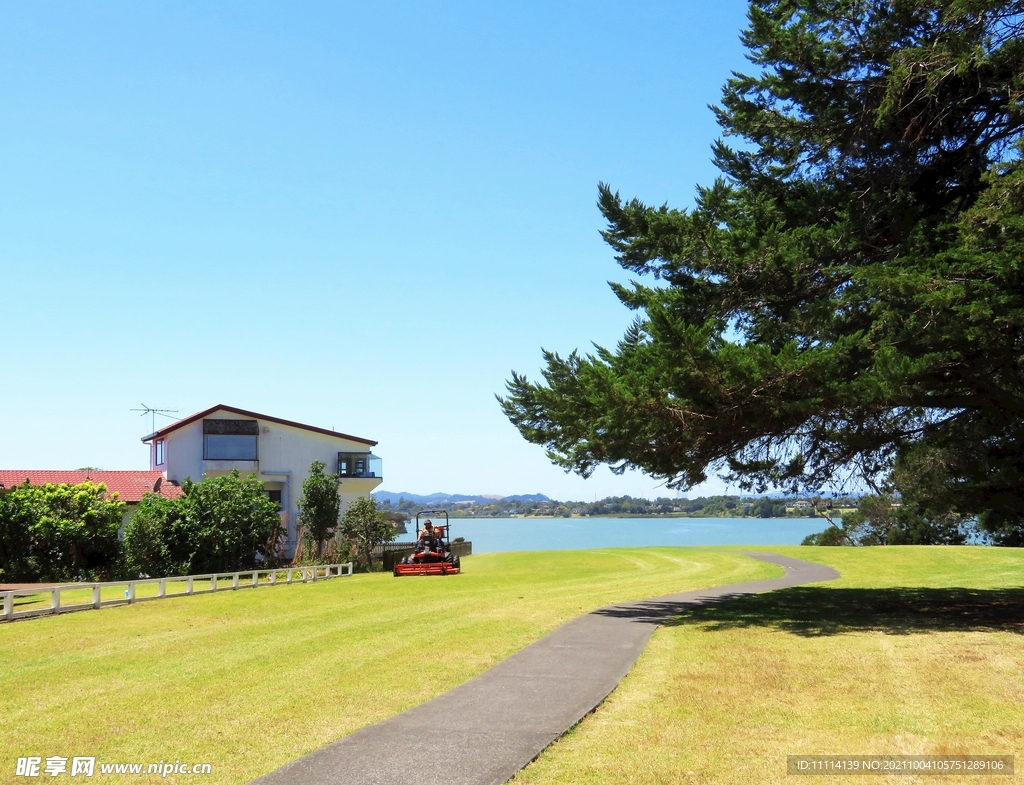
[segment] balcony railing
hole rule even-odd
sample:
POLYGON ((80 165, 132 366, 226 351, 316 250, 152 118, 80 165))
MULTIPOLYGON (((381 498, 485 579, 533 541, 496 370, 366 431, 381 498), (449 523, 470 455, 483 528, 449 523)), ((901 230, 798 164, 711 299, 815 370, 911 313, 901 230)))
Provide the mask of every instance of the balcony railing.
POLYGON ((382 478, 382 459, 370 453, 338 453, 337 475, 343 478, 382 478))

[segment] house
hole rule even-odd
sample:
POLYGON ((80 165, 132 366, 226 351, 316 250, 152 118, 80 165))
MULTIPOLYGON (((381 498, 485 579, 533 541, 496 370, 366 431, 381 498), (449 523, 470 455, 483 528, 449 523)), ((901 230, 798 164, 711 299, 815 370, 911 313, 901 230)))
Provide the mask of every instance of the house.
POLYGON ((287 529, 286 556, 293 555, 297 542, 297 505, 312 462, 319 461, 326 465, 326 471, 340 476, 339 494, 343 507, 360 497, 368 496, 382 481, 382 461, 369 451, 378 442, 363 438, 224 405, 217 405, 173 423, 143 438, 142 442, 149 446, 151 471, 158 473, 170 484, 177 485, 187 477, 197 481, 203 478, 221 476, 237 470, 243 475, 254 474, 262 482, 271 498, 279 503, 287 529))
POLYGON ((123 525, 134 513, 138 504, 146 493, 155 493, 170 499, 182 495, 182 489, 175 483, 168 481, 162 472, 153 470, 149 471, 55 470, 0 470, 0 493, 26 482, 32 485, 59 484, 75 485, 88 481, 106 486, 108 498, 116 493, 120 501, 126 502, 127 508, 122 520, 123 525))

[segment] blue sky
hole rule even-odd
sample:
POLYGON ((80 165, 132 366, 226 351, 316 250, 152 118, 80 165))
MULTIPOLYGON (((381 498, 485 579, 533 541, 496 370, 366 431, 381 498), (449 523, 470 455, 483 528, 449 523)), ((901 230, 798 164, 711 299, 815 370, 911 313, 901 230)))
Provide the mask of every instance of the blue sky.
POLYGON ((220 402, 379 440, 387 491, 540 494, 566 499, 666 493, 656 479, 601 470, 587 482, 550 465, 541 448, 524 443, 494 402, 512 369, 537 377, 542 347, 563 353, 616 342, 631 319, 605 283, 626 278, 597 232, 604 227, 595 203, 599 180, 651 203, 691 204, 695 185, 714 180, 709 147, 719 132, 709 109, 732 70, 750 69, 739 41, 746 5, 726 2, 435 3, 7 3, 0 12, 0 329, 5 349, 0 380, 0 467, 144 469, 149 421, 128 410, 142 402, 188 414, 220 402))

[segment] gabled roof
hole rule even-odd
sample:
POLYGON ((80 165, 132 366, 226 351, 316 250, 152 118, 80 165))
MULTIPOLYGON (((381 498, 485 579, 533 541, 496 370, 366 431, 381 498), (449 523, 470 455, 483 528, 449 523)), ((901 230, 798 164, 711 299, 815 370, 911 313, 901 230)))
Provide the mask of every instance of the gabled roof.
POLYGON ((156 438, 161 437, 207 416, 217 411, 225 411, 244 416, 268 421, 325 435, 365 444, 374 447, 378 442, 342 433, 254 412, 249 411, 226 405, 217 405, 178 421, 142 438, 142 442, 149 442, 156 438))
POLYGON ((161 471, 149 471, 135 470, 115 471, 87 470, 82 471, 60 470, 0 470, 0 482, 8 490, 27 481, 32 485, 59 484, 78 484, 88 481, 107 486, 108 495, 117 492, 121 501, 128 503, 138 503, 146 493, 154 493, 167 498, 174 498, 182 495, 183 491, 178 485, 166 480, 161 471))

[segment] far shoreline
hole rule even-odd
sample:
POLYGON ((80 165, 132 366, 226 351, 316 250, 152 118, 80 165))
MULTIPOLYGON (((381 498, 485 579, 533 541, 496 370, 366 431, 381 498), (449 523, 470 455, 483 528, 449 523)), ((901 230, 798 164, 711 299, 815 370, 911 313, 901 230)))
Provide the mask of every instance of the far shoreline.
POLYGON ((572 514, 568 516, 558 515, 450 515, 451 520, 494 520, 519 519, 526 520, 589 519, 667 519, 724 520, 828 520, 822 516, 809 515, 793 516, 775 516, 764 518, 757 516, 707 516, 676 513, 652 513, 648 514, 632 513, 604 513, 591 515, 572 514))

